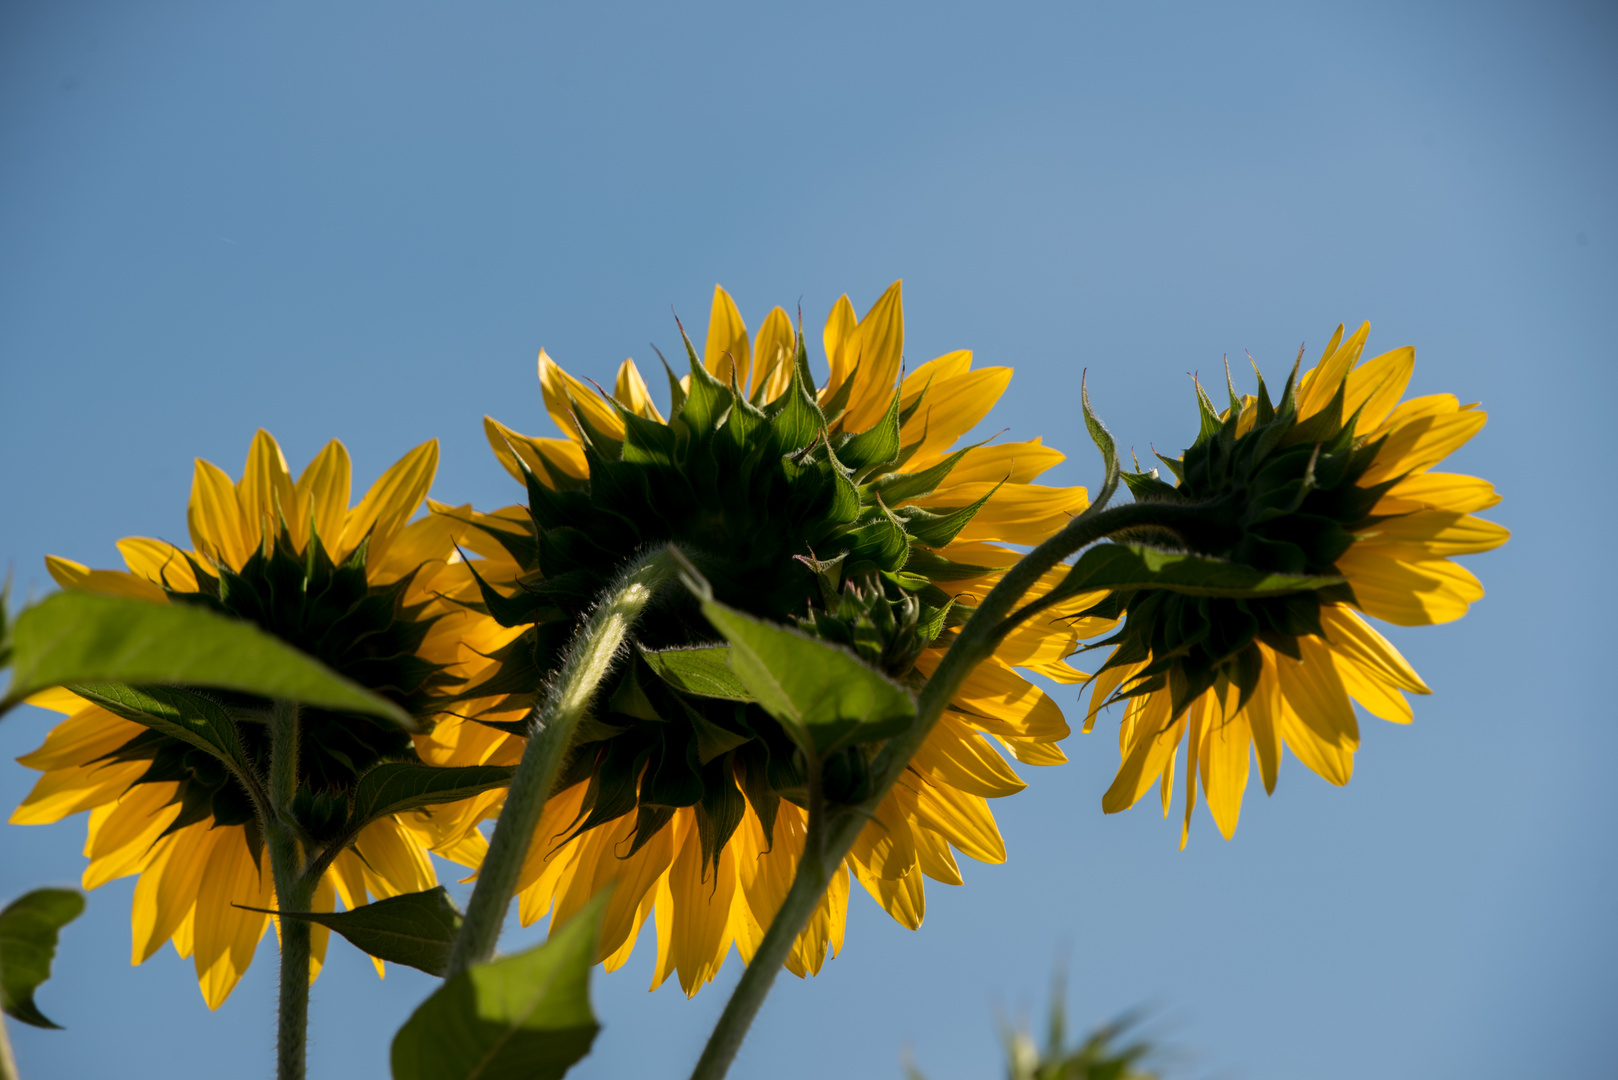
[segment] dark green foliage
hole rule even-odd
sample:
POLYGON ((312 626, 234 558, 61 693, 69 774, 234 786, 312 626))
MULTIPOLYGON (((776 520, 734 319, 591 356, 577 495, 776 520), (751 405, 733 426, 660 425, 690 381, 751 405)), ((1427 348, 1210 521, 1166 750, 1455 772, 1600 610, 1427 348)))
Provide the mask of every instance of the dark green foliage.
MULTIPOLYGON (((983 568, 958 566, 929 550, 958 534, 982 503, 934 513, 890 504, 929 492, 943 482, 959 456, 915 476, 898 473, 908 455, 900 443, 901 414, 897 393, 877 426, 852 436, 837 429, 846 399, 817 406, 800 337, 793 381, 782 397, 760 408, 707 373, 689 347, 690 378, 683 392, 670 371, 674 410, 666 425, 619 410, 625 427, 622 443, 585 429, 589 480, 582 482, 526 475, 531 527, 527 534, 490 530, 524 570, 515 596, 485 593, 486 608, 506 626, 528 625, 523 635, 499 652, 497 673, 462 695, 467 700, 505 694, 504 709, 534 703, 581 618, 622 568, 649 547, 673 543, 693 561, 720 604, 772 624, 793 625, 848 646, 895 677, 908 673, 916 654, 944 631, 951 614, 948 597, 930 582, 974 576, 983 568)), ((750 799, 768 827, 780 798, 804 800, 805 764, 795 742, 737 678, 719 635, 692 597, 671 589, 643 612, 633 631, 637 652, 603 683, 596 714, 582 724, 560 785, 590 779, 580 830, 635 812, 641 825, 636 847, 651 837, 677 806, 695 806, 705 851, 714 858, 739 819, 741 799, 750 799)))
POLYGON ((554 928, 546 943, 524 952, 477 965, 442 984, 412 1015, 395 1036, 390 1054, 393 1080, 556 1080, 588 1053, 599 1028, 589 1001, 589 976, 607 894, 597 896, 562 927, 554 928))
POLYGON ((1343 387, 1326 409, 1301 423, 1297 422, 1296 368, 1275 408, 1261 377, 1251 430, 1238 436, 1244 407, 1231 389, 1232 406, 1222 420, 1198 384, 1200 434, 1178 462, 1164 459, 1179 479, 1174 486, 1161 480, 1155 471, 1122 473, 1137 502, 1163 503, 1175 527, 1133 529, 1113 536, 1120 545, 1092 549, 1075 567, 1063 591, 1109 586, 1116 591, 1090 613, 1128 619, 1121 631, 1100 644, 1120 646, 1104 667, 1150 662, 1118 692, 1123 698, 1170 688, 1176 713, 1223 679, 1237 687, 1243 704, 1255 689, 1261 668, 1257 642, 1295 658, 1297 637, 1322 634, 1319 615, 1321 602, 1353 598, 1334 563, 1353 543, 1353 532, 1375 522, 1368 513, 1394 481, 1363 488, 1356 483, 1374 458, 1377 446, 1354 438, 1354 419, 1342 417, 1343 387))
POLYGON ((0 914, 0 1003, 5 1014, 33 1026, 44 1028, 60 1027, 40 1012, 33 999, 34 991, 49 978, 60 928, 80 915, 85 905, 83 894, 73 889, 44 888, 32 891, 12 902, 0 914))
POLYGON ((318 924, 337 932, 361 950, 381 960, 407 965, 440 977, 444 974, 462 918, 443 886, 429 890, 391 897, 344 912, 266 912, 285 918, 297 919, 318 924))

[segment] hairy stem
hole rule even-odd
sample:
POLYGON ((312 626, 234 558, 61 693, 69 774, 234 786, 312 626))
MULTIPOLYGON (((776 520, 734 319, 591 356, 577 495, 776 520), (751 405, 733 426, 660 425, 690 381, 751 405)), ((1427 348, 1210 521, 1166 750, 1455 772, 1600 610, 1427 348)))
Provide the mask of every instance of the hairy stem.
MULTIPOLYGON (((308 911, 315 884, 304 872, 304 852, 291 824, 291 809, 298 783, 299 705, 278 699, 274 703, 270 730, 269 809, 262 824, 271 864, 278 910, 308 911)), ((281 919, 279 923, 281 961, 278 1005, 277 1080, 305 1080, 312 928, 303 920, 281 919)))
POLYGON ((606 591, 569 646, 564 662, 546 697, 534 713, 531 733, 497 822, 449 962, 446 979, 492 957, 538 822, 578 723, 592 703, 596 690, 611 668, 630 628, 656 592, 675 572, 675 560, 667 547, 649 552, 628 567, 606 591))
POLYGON ((969 619, 918 697, 916 719, 905 732, 888 743, 873 764, 873 794, 858 807, 820 816, 826 819, 817 838, 815 814, 811 814, 809 840, 788 895, 720 1016, 690 1080, 722 1080, 793 945, 813 915, 835 872, 878 806, 902 774, 969 673, 993 652, 1007 632, 1035 611, 1034 604, 1012 616, 1020 599, 1052 568, 1077 551, 1118 531, 1145 526, 1172 528, 1184 517, 1181 508, 1151 503, 1133 503, 1107 510, 1099 502, 1015 563, 969 619))

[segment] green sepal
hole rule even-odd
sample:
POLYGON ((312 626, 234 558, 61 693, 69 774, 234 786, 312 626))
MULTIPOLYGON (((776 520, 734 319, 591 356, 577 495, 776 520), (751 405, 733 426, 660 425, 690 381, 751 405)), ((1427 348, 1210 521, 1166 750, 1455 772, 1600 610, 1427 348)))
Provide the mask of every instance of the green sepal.
POLYGON ((1003 481, 970 505, 941 514, 914 507, 903 507, 893 512, 903 523, 906 532, 923 544, 935 548, 941 548, 949 544, 1003 485, 1003 481))
POLYGON ((439 977, 444 975, 462 918, 443 885, 432 889, 389 897, 342 912, 290 912, 235 905, 250 910, 317 924, 337 932, 362 951, 380 960, 406 965, 439 977))
POLYGON ((838 456, 846 465, 855 470, 857 478, 897 459, 900 451, 899 393, 895 391, 881 420, 867 431, 851 436, 839 447, 838 456))
POLYGON ((546 943, 515 955, 480 964, 446 981, 418 1008, 396 1034, 390 1050, 393 1080, 557 1080, 589 1052, 599 1028, 589 1001, 589 977, 608 894, 604 892, 591 899, 570 921, 553 929, 546 943))
POLYGON ((49 978, 61 927, 77 918, 85 910, 84 894, 72 889, 42 888, 26 893, 0 911, 0 1007, 6 1015, 35 1027, 53 1029, 61 1027, 41 1013, 34 1000, 34 992, 49 978))

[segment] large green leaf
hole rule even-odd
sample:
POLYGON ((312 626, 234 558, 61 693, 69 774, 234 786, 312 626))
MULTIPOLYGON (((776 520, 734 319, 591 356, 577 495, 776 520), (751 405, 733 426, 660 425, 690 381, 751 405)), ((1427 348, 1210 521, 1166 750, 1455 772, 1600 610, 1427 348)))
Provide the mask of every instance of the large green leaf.
POLYGON ((441 767, 412 762, 384 762, 373 767, 357 779, 353 812, 349 819, 352 827, 357 828, 385 815, 472 797, 490 789, 508 784, 514 771, 513 767, 488 765, 451 767, 441 767))
POLYGON ((556 1080, 588 1053, 599 1028, 589 1001, 589 975, 606 898, 603 892, 560 928, 554 928, 548 942, 519 954, 478 965, 446 982, 414 1012, 393 1040, 391 1055, 393 1080, 556 1080))
POLYGON ((702 646, 657 652, 641 649, 641 656, 663 681, 677 689, 693 695, 751 703, 753 696, 730 668, 728 646, 702 646))
POLYGON ((806 750, 822 755, 849 743, 887 737, 903 731, 915 714, 915 703, 904 689, 845 649, 808 636, 798 630, 765 622, 709 599, 703 599, 703 613, 730 643, 730 667, 755 700, 782 724, 787 733, 806 750))
POLYGON ((0 713, 39 690, 70 683, 179 684, 221 688, 380 717, 413 728, 415 722, 402 710, 251 624, 189 605, 167 604, 69 591, 54 594, 18 615, 12 630, 12 682, 0 713))
POLYGON ((223 707, 213 700, 177 687, 155 686, 136 687, 113 683, 74 683, 69 686, 75 693, 119 716, 151 728, 204 750, 242 770, 249 768, 240 744, 236 725, 223 707))
POLYGON ((444 974, 462 918, 443 885, 430 890, 405 894, 384 899, 343 912, 293 912, 251 908, 280 916, 319 924, 337 932, 361 950, 381 960, 407 965, 440 977, 444 974))
POLYGON ((1343 583, 1343 577, 1273 573, 1215 558, 1136 545, 1107 543, 1092 547, 1081 556, 1059 589, 1065 595, 1104 588, 1116 592, 1144 589, 1157 589, 1193 595, 1240 598, 1268 596, 1315 590, 1343 583))
POLYGON ((84 897, 76 889, 45 888, 32 891, 17 899, 0 912, 0 1004, 5 1014, 42 1029, 59 1027, 40 1012, 33 999, 34 991, 49 978, 60 928, 80 915, 85 907, 84 897))

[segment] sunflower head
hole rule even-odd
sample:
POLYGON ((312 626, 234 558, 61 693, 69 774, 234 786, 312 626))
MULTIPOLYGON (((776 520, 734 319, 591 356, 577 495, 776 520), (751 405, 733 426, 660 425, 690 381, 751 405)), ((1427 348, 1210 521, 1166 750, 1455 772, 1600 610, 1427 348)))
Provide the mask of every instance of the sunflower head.
MULTIPOLYGON (((813 389, 802 332, 791 338, 784 385, 774 399, 743 393, 734 375, 722 382, 686 342, 690 369, 684 380, 669 372, 672 414, 664 421, 644 395, 598 396, 542 360, 547 399, 577 435, 588 475, 577 477, 546 454, 522 453, 520 437, 491 426, 497 450, 527 483, 529 529, 492 532, 522 568, 510 597, 484 582, 486 610, 509 627, 532 626, 499 654, 500 671, 464 693, 469 700, 507 690, 500 710, 532 702, 577 621, 627 562, 647 547, 675 543, 698 567, 720 601, 754 615, 799 626, 852 648, 896 676, 908 674, 920 652, 962 614, 954 598, 934 582, 979 572, 935 553, 954 539, 988 497, 944 513, 898 503, 931 492, 946 481, 960 453, 919 474, 903 471, 921 444, 903 445, 903 422, 925 402, 924 392, 902 407, 900 389, 890 386, 874 425, 848 431, 852 377, 820 403, 813 389)), ((712 860, 740 819, 734 773, 767 821, 781 796, 802 801, 803 765, 780 726, 755 704, 703 695, 686 672, 688 651, 712 647, 718 637, 690 595, 669 595, 642 616, 635 633, 639 655, 602 691, 606 707, 581 739, 574 780, 589 777, 595 794, 581 830, 638 809, 648 831, 657 828, 676 807, 697 805, 716 825, 705 838, 712 860)), ((849 778, 845 797, 858 797, 865 752, 852 747, 833 771, 849 778)))
MULTIPOLYGON (((350 508, 350 467, 343 445, 333 441, 294 479, 273 437, 261 431, 252 443, 241 480, 199 459, 188 510, 191 549, 150 538, 128 538, 118 543, 129 571, 96 570, 53 556, 46 565, 62 587, 202 607, 252 623, 412 714, 422 735, 361 714, 308 706, 300 708, 297 789, 289 808, 307 849, 337 851, 313 901, 328 912, 338 894, 351 909, 368 899, 428 888, 436 882, 427 849, 475 865, 483 843, 475 828, 489 802, 468 801, 350 821, 361 776, 378 767, 423 766, 414 739, 426 740, 451 691, 477 671, 497 624, 454 600, 476 597, 475 585, 454 549, 455 521, 439 514, 409 521, 425 499, 437 462, 437 446, 430 442, 409 453, 350 508)), ((34 701, 69 715, 23 763, 46 773, 11 820, 39 824, 90 809, 88 888, 127 874, 141 874, 134 905, 135 960, 144 960, 166 939, 195 960, 209 1006, 221 1003, 248 964, 267 917, 250 909, 275 907, 263 836, 252 797, 231 767, 262 778, 269 770, 271 701, 218 689, 176 688, 233 720, 241 759, 230 763, 71 691, 48 691, 34 701)))
POLYGON ((1137 501, 1175 504, 1188 510, 1174 528, 1141 528, 1119 534, 1115 539, 1215 558, 1270 573, 1313 579, 1314 588, 1279 595, 1233 598, 1154 590, 1115 593, 1104 605, 1108 613, 1129 616, 1124 629, 1107 643, 1118 645, 1108 666, 1145 663, 1125 694, 1151 693, 1169 686, 1178 710, 1222 680, 1236 686, 1243 704, 1256 688, 1262 663, 1259 642, 1297 659, 1296 638, 1322 635, 1321 603, 1353 600, 1353 590, 1337 572, 1335 561, 1354 544, 1354 530, 1371 524, 1370 512, 1395 480, 1366 485, 1360 482, 1379 451, 1379 442, 1354 435, 1364 400, 1349 414, 1347 371, 1322 409, 1300 420, 1295 365, 1276 406, 1260 373, 1256 396, 1243 400, 1228 381, 1230 407, 1220 415, 1199 382, 1195 386, 1201 422, 1198 437, 1179 459, 1160 458, 1178 481, 1171 486, 1154 469, 1121 474, 1137 501))
POLYGON ((1200 431, 1192 446, 1177 459, 1161 458, 1177 482, 1166 483, 1155 470, 1123 474, 1137 501, 1162 504, 1161 526, 1117 534, 1113 539, 1201 557, 1285 580, 1287 591, 1245 596, 1215 588, 1171 587, 1118 590, 1091 612, 1127 617, 1122 630, 1099 644, 1116 646, 1094 681, 1088 726, 1108 700, 1128 699, 1121 735, 1125 764, 1103 804, 1110 812, 1132 804, 1161 776, 1166 813, 1176 746, 1188 744, 1186 814, 1194 806, 1198 774, 1220 827, 1228 837, 1236 826, 1250 746, 1256 751, 1267 790, 1274 788, 1283 742, 1312 769, 1337 784, 1347 783, 1359 737, 1353 702, 1384 718, 1406 723, 1412 715, 1402 693, 1429 691, 1401 656, 1359 617, 1361 612, 1407 626, 1458 619, 1483 592, 1476 579, 1447 556, 1488 550, 1506 541, 1508 531, 1470 515, 1499 501, 1487 481, 1428 471, 1483 427, 1486 415, 1446 394, 1399 402, 1414 366, 1414 349, 1402 348, 1361 362, 1368 324, 1345 340, 1340 326, 1317 367, 1300 377, 1296 364, 1276 403, 1261 376, 1256 396, 1240 397, 1231 387, 1229 409, 1219 413, 1198 384, 1200 431))

